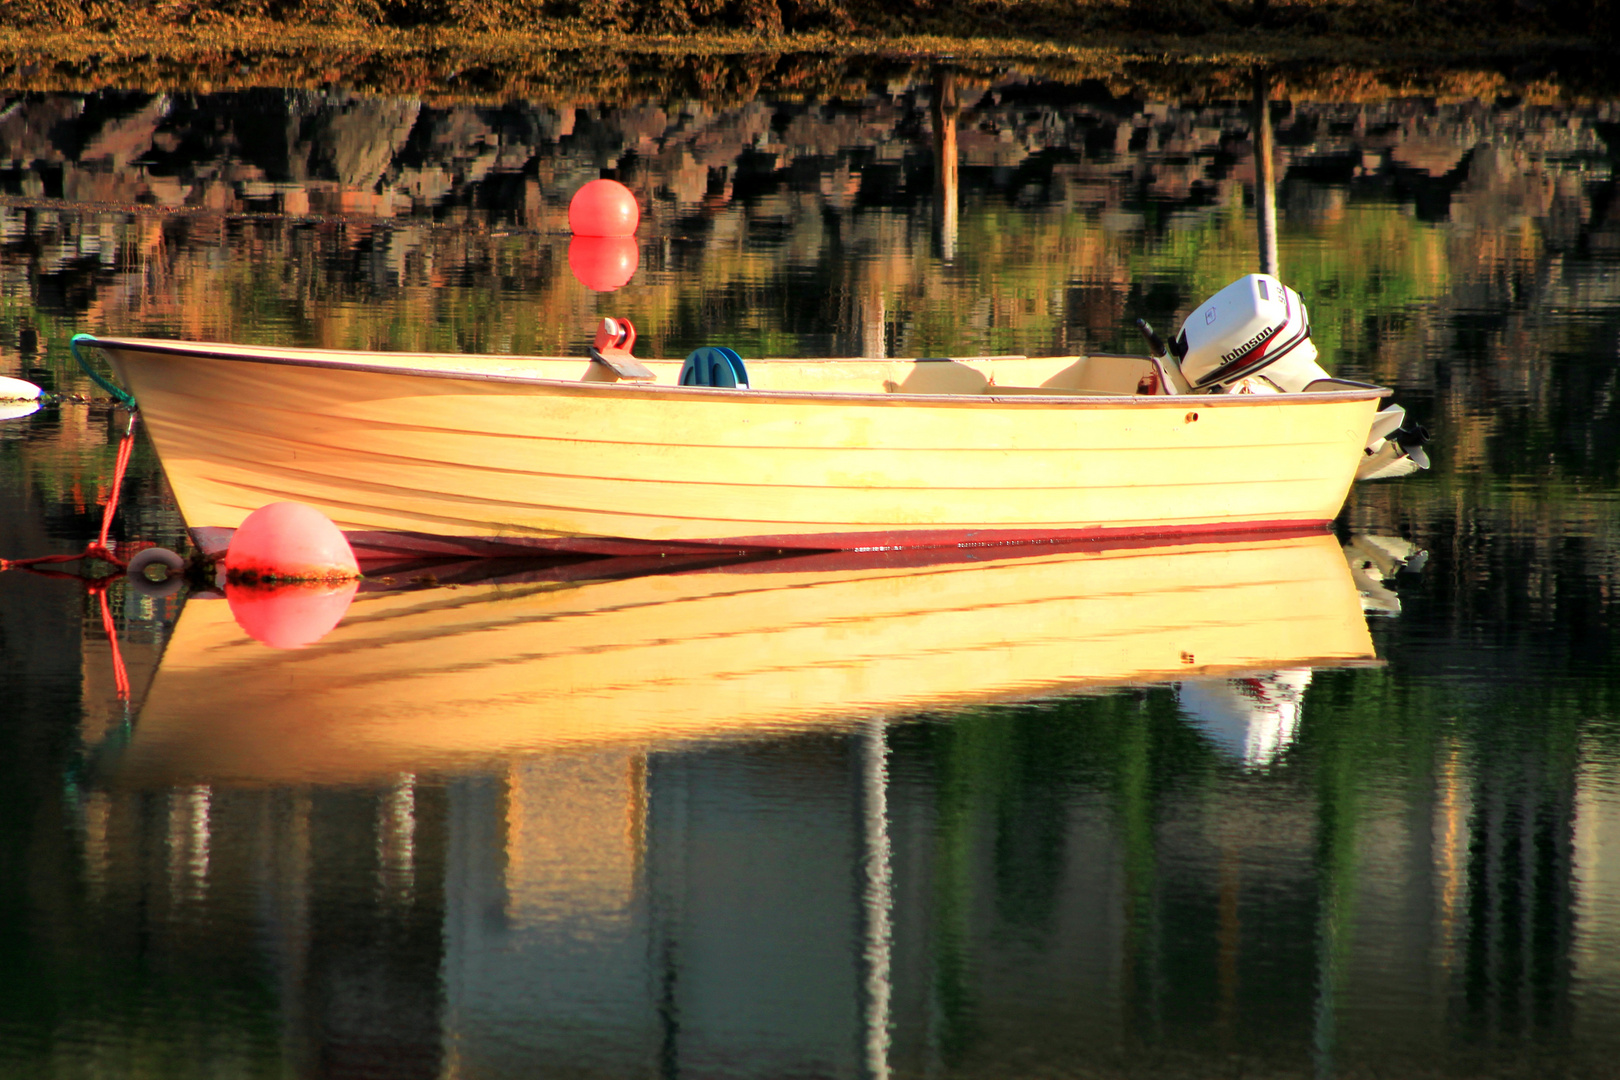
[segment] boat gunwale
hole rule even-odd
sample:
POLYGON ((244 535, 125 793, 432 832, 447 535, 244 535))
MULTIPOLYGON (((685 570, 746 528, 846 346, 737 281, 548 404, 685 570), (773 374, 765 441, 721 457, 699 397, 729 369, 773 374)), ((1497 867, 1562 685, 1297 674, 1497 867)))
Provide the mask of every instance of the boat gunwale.
MULTIPOLYGON (((973 394, 929 394, 820 390, 779 390, 699 387, 617 380, 596 382, 492 372, 409 367, 321 358, 318 354, 337 356, 368 352, 381 358, 392 354, 367 350, 339 350, 243 345, 204 343, 138 338, 84 337, 80 343, 105 349, 142 351, 161 355, 331 370, 527 386, 571 392, 602 393, 628 397, 690 397, 719 401, 801 401, 821 404, 918 405, 983 408, 987 405, 1025 407, 1121 408, 1252 407, 1279 405, 1331 404, 1392 397, 1392 389, 1368 384, 1366 388, 1270 394, 1195 394, 1151 395, 1062 392, 1051 394, 1030 393, 1026 387, 1011 395, 996 395, 994 386, 973 394)), ((468 358, 502 362, 536 360, 590 363, 589 358, 512 356, 493 354, 463 354, 468 358)), ((938 362, 903 358, 887 361, 853 357, 797 361, 808 364, 845 360, 853 362, 938 362)), ((454 354, 401 353, 400 356, 431 357, 454 354)))

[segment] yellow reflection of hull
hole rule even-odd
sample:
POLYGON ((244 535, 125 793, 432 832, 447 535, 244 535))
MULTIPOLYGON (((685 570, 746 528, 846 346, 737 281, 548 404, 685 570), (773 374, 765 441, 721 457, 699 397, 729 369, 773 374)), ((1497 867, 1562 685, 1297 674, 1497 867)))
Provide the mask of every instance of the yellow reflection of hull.
POLYGON ((589 361, 328 352, 109 340, 101 346, 137 397, 183 515, 206 548, 263 503, 290 498, 316 506, 370 550, 410 551, 410 543, 463 542, 472 553, 496 544, 606 553, 689 550, 695 544, 751 550, 904 547, 1128 536, 1194 536, 1328 522, 1340 509, 1359 462, 1381 390, 1366 388, 1290 395, 1132 396, 1141 362, 1122 357, 986 358, 957 361, 755 361, 750 391, 678 387, 679 364, 650 361, 655 382, 623 383, 589 361))
POLYGON ((767 735, 858 718, 1049 694, 1078 688, 1224 672, 1372 660, 1373 651, 1357 592, 1337 543, 1328 534, 1303 537, 1114 550, 1054 551, 1022 557, 905 566, 880 553, 841 569, 815 569, 822 558, 577 585, 496 585, 359 595, 342 623, 322 642, 301 651, 273 651, 245 636, 222 601, 192 600, 180 618, 119 770, 129 782, 325 782, 463 767, 509 755, 601 745, 646 749, 706 738, 767 735))

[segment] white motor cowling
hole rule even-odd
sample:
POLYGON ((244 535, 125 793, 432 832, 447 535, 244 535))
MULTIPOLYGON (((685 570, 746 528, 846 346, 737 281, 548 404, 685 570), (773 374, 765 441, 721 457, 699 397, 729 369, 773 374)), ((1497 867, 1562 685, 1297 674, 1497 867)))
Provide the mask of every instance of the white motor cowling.
MULTIPOLYGON (((1233 282, 1200 305, 1184 322, 1176 338, 1167 345, 1143 319, 1137 322, 1148 342, 1157 374, 1151 383, 1155 393, 1300 393, 1325 380, 1343 386, 1318 364, 1307 312, 1300 295, 1269 274, 1249 274, 1233 282)), ((1369 431, 1364 456, 1356 472, 1356 479, 1377 479, 1404 475, 1430 465, 1422 447, 1428 437, 1421 426, 1403 427, 1404 409, 1393 404, 1377 414, 1369 431)))
POLYGON ((1311 341, 1308 313, 1299 295, 1270 275, 1252 274, 1242 277, 1208 299, 1186 319, 1169 350, 1178 360, 1180 372, 1193 392, 1218 392, 1259 374, 1277 390, 1300 393, 1312 382, 1332 377, 1317 364, 1317 352, 1311 341))

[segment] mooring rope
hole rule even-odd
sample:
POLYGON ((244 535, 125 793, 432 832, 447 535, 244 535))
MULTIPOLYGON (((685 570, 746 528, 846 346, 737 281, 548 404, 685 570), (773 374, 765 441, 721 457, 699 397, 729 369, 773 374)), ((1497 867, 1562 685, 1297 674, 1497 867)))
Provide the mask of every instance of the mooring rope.
POLYGON ((108 587, 128 566, 127 561, 114 554, 109 546, 110 530, 117 513, 123 484, 132 455, 138 413, 133 397, 95 372, 80 354, 78 346, 81 339, 95 340, 91 335, 78 334, 70 341, 70 350, 74 358, 95 383, 113 395, 116 400, 131 411, 116 453, 114 471, 97 538, 76 554, 40 556, 14 560, 0 559, 0 572, 16 569, 27 569, 46 576, 71 578, 85 582, 88 594, 96 598, 102 625, 110 646, 115 688, 119 700, 124 703, 127 727, 130 698, 130 682, 118 638, 117 627, 108 598, 108 587), (118 572, 96 579, 44 569, 48 565, 87 560, 94 557, 117 568, 118 572))
POLYGON ((114 554, 108 546, 110 528, 116 514, 122 485, 132 454, 137 412, 131 411, 125 433, 118 448, 111 488, 104 510, 98 537, 81 552, 74 554, 40 556, 16 560, 0 559, 0 571, 97 558, 122 570, 127 568, 127 561, 114 554))
POLYGON ((136 402, 133 396, 104 377, 92 367, 79 351, 80 342, 98 343, 94 335, 85 333, 74 334, 70 341, 70 353, 81 368, 91 379, 97 385, 108 392, 120 403, 130 409, 136 408, 136 402))

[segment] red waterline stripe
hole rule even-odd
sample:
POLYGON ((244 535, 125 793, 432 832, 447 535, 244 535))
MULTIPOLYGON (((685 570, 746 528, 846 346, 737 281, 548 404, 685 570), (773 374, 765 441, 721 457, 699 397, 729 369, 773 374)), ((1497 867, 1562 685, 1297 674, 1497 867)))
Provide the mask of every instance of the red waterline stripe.
MULTIPOLYGON (((922 549, 994 547, 1017 545, 1124 544, 1147 546, 1161 542, 1320 532, 1329 525, 1328 519, 1275 519, 1258 521, 1053 529, 906 529, 755 535, 695 541, 594 537, 524 538, 452 536, 409 532, 361 531, 345 533, 361 562, 406 558, 477 558, 572 554, 606 556, 681 555, 726 552, 753 553, 840 551, 855 552, 922 549)), ((215 527, 192 528, 192 538, 209 558, 223 554, 235 529, 215 527)))
POLYGON ((1184 541, 1210 537, 1232 537, 1292 530, 1306 531, 1326 529, 1329 520, 1275 519, 1262 521, 1098 527, 1074 529, 994 529, 878 530, 856 533, 787 534, 734 537, 712 542, 721 545, 760 548, 872 551, 921 548, 949 548, 988 546, 1171 539, 1184 541))

